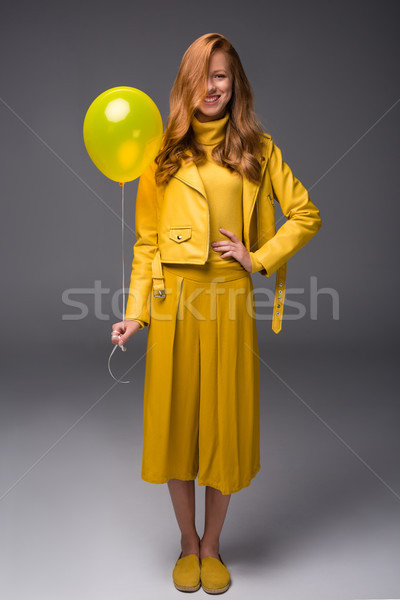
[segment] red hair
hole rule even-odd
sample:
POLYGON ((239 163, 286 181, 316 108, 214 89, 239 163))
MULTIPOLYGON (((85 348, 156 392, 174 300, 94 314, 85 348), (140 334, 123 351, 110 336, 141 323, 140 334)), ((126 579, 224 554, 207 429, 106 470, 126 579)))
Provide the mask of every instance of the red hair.
POLYGON ((200 162, 206 158, 206 154, 195 138, 191 125, 191 121, 197 107, 207 94, 207 86, 210 57, 214 51, 221 50, 226 54, 233 79, 232 86, 232 96, 225 109, 230 115, 227 123, 225 139, 213 149, 212 156, 217 163, 241 174, 259 184, 261 176, 261 143, 263 132, 262 126, 256 119, 253 107, 254 102, 252 90, 241 63, 239 56, 229 40, 219 33, 208 33, 195 40, 184 53, 178 73, 170 93, 170 111, 163 136, 161 147, 155 159, 157 166, 155 176, 157 185, 167 183, 173 174, 179 169, 182 160, 200 162), (193 155, 187 154, 188 149, 193 155))

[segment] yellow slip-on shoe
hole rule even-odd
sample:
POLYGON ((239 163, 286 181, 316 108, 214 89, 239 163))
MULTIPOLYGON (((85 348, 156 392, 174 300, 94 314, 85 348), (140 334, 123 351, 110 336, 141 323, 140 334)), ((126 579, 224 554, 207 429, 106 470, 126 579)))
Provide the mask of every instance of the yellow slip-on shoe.
POLYGON ((175 565, 172 575, 175 587, 180 591, 191 592, 197 591, 201 587, 200 576, 200 564, 199 557, 193 553, 182 557, 182 551, 175 565))
POLYGON ((219 553, 219 559, 211 556, 204 557, 201 561, 201 583, 204 591, 211 594, 217 594, 225 592, 229 588, 231 580, 229 571, 222 559, 219 553))

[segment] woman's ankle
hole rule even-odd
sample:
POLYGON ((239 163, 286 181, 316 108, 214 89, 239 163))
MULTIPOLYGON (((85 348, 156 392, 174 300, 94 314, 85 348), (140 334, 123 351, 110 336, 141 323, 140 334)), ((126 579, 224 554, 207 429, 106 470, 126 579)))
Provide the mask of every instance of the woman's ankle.
POLYGON ((181 538, 182 557, 191 554, 196 554, 198 557, 200 553, 200 537, 196 533, 188 535, 182 535, 181 538))
POLYGON ((202 557, 209 556, 213 556, 218 558, 219 552, 219 539, 204 538, 204 536, 200 541, 200 556, 202 557))

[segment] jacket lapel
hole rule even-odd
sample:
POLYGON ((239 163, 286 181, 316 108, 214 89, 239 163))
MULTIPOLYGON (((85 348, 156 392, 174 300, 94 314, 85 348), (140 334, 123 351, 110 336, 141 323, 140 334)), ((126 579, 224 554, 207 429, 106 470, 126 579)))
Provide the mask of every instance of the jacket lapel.
MULTIPOLYGON (((205 189, 197 167, 194 162, 186 163, 182 159, 181 165, 177 172, 173 176, 182 181, 202 194, 206 200, 207 198, 205 189)), ((191 151, 190 150, 186 152, 191 155, 191 151)))
POLYGON ((250 240, 248 239, 250 226, 251 217, 254 209, 256 199, 263 180, 266 167, 268 161, 266 147, 264 147, 262 155, 264 159, 262 163, 261 176, 261 180, 258 184, 251 181, 244 177, 243 178, 243 221, 244 241, 245 245, 250 246, 250 240))

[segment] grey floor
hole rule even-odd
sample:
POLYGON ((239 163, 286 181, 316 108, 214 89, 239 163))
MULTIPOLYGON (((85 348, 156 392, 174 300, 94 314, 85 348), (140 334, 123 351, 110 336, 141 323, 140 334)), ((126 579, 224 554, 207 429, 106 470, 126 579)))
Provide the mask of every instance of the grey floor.
MULTIPOLYGON (((172 569, 179 554, 179 533, 167 487, 141 481, 141 431, 145 333, 139 343, 112 357, 113 370, 119 375, 135 364, 127 375, 131 385, 115 384, 106 369, 110 348, 107 344, 20 347, 3 358, 0 453, 1 459, 1 598, 8 600, 124 600, 136 598, 182 598, 172 583, 172 569)), ((397 372, 399 360, 391 348, 284 343, 272 334, 260 347, 262 388, 262 468, 249 487, 232 496, 221 539, 221 553, 231 572, 232 584, 226 596, 232 599, 247 597, 280 600, 323 600, 400 598, 398 559, 400 552, 400 503, 397 372)), ((198 533, 202 534, 205 490, 196 483, 198 533)))

